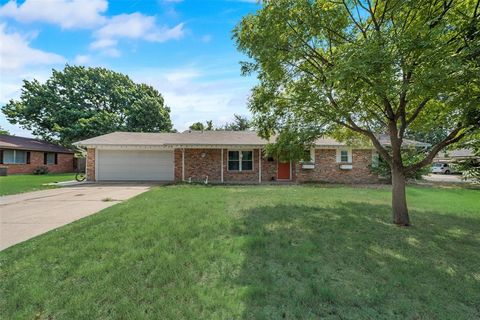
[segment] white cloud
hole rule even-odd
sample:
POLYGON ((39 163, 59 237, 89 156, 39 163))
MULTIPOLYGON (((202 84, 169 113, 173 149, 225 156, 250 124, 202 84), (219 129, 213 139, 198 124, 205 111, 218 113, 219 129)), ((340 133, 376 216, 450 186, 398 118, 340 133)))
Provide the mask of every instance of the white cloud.
POLYGON ((119 56, 120 52, 116 49, 119 39, 125 38, 130 39, 140 39, 151 42, 162 42, 183 37, 184 33, 184 24, 181 23, 171 28, 164 26, 161 27, 157 25, 155 16, 147 16, 137 12, 130 14, 122 14, 111 17, 101 28, 94 33, 95 40, 90 45, 90 49, 95 50, 99 50, 104 54, 112 57, 119 56))
POLYGON ((78 28, 91 28, 100 25, 105 22, 106 18, 102 14, 107 10, 108 4, 107 0, 60 0, 50 1, 26 0, 22 4, 18 4, 15 0, 11 0, 4 5, 0 7, 0 16, 9 17, 21 22, 45 22, 60 25, 63 29, 78 28))
MULTIPOLYGON (((215 125, 221 125, 228 121, 231 121, 234 113, 249 115, 247 107, 247 102, 252 84, 252 79, 244 78, 239 78, 235 76, 227 77, 216 80, 207 80, 207 78, 223 71, 215 69, 200 69, 190 66, 184 68, 169 70, 138 70, 128 73, 134 81, 146 83, 155 87, 165 97, 165 102, 171 109, 171 116, 176 128, 181 131, 186 129, 193 123, 199 121, 213 120, 215 125)), ((222 65, 217 67, 221 69, 222 65)))
POLYGON ((156 20, 154 16, 147 16, 137 12, 130 14, 123 14, 114 16, 101 28, 95 32, 95 36, 97 39, 92 45, 93 48, 98 47, 96 48, 116 45, 116 39, 120 38, 139 39, 155 42, 162 42, 173 39, 178 39, 182 37, 184 33, 183 26, 183 22, 172 28, 165 27, 160 27, 156 25, 156 20))
POLYGON ((30 47, 28 38, 17 33, 8 33, 6 29, 6 24, 0 24, 0 43, 2 44, 0 47, 0 70, 3 72, 13 72, 24 67, 34 65, 51 65, 63 63, 65 62, 65 58, 57 54, 43 51, 30 47))
POLYGON ((96 40, 90 44, 90 48, 93 49, 102 49, 116 46, 118 42, 117 40, 111 39, 98 39, 96 40))
POLYGON ((75 55, 74 62, 75 64, 86 65, 90 63, 91 61, 91 56, 89 55, 77 55, 76 57, 75 55))

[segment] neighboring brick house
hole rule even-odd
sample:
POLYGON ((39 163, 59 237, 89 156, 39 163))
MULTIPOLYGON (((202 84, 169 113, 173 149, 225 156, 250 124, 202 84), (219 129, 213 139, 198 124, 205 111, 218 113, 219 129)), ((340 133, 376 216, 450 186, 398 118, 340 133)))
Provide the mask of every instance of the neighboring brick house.
POLYGON ((57 145, 36 139, 13 136, 5 135, 0 135, 0 166, 7 167, 7 174, 31 174, 38 166, 46 166, 51 173, 74 172, 74 153, 68 149, 57 145))
MULTIPOLYGON (((143 133, 117 132, 78 142, 75 145, 87 147, 87 179, 91 181, 131 180, 136 181, 199 181, 219 183, 235 183, 239 182, 256 183, 275 181, 348 183, 378 183, 378 177, 370 172, 370 167, 378 156, 372 147, 359 147, 349 146, 330 138, 323 138, 316 140, 315 145, 310 151, 310 161, 302 163, 282 162, 265 156, 263 151, 268 142, 258 136, 255 132, 247 131, 238 132, 228 131, 195 131, 180 133, 143 133)), ((386 139, 383 144, 388 144, 386 139)))

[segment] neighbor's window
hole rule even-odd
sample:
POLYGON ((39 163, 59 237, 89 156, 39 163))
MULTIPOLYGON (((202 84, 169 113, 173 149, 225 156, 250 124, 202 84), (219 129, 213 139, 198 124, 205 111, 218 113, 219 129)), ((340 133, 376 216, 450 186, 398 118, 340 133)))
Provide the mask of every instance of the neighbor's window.
POLYGON ((22 150, 4 150, 3 153, 3 163, 6 164, 26 164, 27 162, 27 152, 22 150))
POLYGON ((56 164, 55 157, 56 159, 56 154, 54 153, 45 153, 44 164, 51 165, 56 164))
POLYGON ((253 170, 253 151, 228 151, 228 170, 231 171, 249 171, 253 170))
POLYGON ((348 154, 348 150, 341 150, 340 157, 340 161, 343 162, 350 162, 348 161, 349 159, 348 154))

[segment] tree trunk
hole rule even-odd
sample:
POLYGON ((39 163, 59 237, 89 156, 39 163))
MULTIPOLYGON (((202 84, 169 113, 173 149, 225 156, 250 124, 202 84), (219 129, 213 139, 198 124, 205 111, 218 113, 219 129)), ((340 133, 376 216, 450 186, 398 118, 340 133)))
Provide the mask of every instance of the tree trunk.
POLYGON ((405 175, 402 169, 393 167, 392 170, 392 199, 393 221, 394 223, 401 226, 409 226, 410 224, 409 216, 408 211, 406 199, 406 180, 405 175))

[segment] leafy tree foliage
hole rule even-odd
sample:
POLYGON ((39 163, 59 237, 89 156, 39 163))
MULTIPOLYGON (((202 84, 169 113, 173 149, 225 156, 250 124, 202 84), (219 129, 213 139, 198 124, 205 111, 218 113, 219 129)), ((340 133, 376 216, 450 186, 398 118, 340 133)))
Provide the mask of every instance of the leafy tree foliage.
POLYGON ((201 122, 197 122, 192 124, 189 128, 190 130, 201 131, 210 131, 214 130, 213 122, 212 120, 208 120, 205 124, 201 122))
POLYGON ((116 131, 158 132, 171 130, 170 109, 164 105, 164 100, 160 93, 152 87, 144 84, 136 84, 126 75, 102 68, 88 68, 80 66, 67 66, 61 71, 53 70, 53 74, 45 83, 41 83, 37 80, 29 81, 25 80, 22 89, 22 93, 19 99, 10 101, 1 109, 12 124, 18 124, 24 128, 32 131, 34 135, 39 136, 46 140, 57 140, 62 144, 67 145, 79 140, 116 131))
POLYGON ((327 134, 346 139, 346 132, 353 136, 362 136, 370 141, 390 167, 392 178, 392 203, 394 224, 410 225, 405 192, 405 177, 429 164, 440 150, 463 139, 466 135, 480 127, 480 15, 479 0, 454 1, 450 0, 346 0, 342 1, 322 0, 307 1, 293 0, 264 0, 260 10, 243 18, 233 31, 238 49, 246 54, 250 60, 242 64, 242 74, 257 74, 260 84, 253 89, 250 106, 256 124, 263 136, 301 134, 309 139, 295 139, 305 144, 311 143, 316 137, 327 134), (433 145, 428 153, 413 163, 407 163, 402 152, 405 138, 408 132, 428 132, 438 127, 445 128, 446 135, 433 145), (377 133, 388 133, 391 147, 385 148, 379 141, 377 133))
POLYGON ((4 129, 2 129, 4 128, 0 126, 0 134, 3 135, 10 135, 9 131, 4 129))
POLYGON ((251 123, 249 119, 245 116, 240 115, 238 114, 234 114, 234 118, 233 122, 225 124, 222 129, 228 131, 245 131, 250 129, 251 127, 251 123))
POLYGON ((247 117, 245 116, 234 114, 234 118, 233 122, 226 124, 222 126, 215 127, 212 120, 209 120, 204 123, 202 122, 196 122, 192 124, 189 128, 190 130, 201 131, 210 131, 214 130, 221 131, 223 130, 228 131, 243 131, 248 130, 251 126, 251 124, 247 117))
POLYGON ((462 173, 464 179, 470 180, 477 183, 480 183, 480 133, 473 134, 470 140, 459 147, 470 149, 473 153, 473 158, 469 159, 462 160, 457 163, 458 167, 457 167, 462 173))

